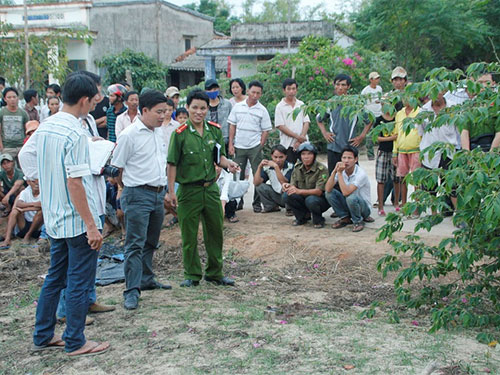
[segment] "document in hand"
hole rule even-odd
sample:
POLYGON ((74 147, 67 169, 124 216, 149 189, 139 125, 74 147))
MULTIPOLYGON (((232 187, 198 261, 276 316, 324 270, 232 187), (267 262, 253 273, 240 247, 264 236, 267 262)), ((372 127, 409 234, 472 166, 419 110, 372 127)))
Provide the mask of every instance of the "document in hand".
POLYGON ((102 170, 108 161, 110 157, 115 146, 115 143, 105 140, 99 140, 93 141, 89 139, 90 168, 93 175, 100 175, 102 172, 102 170))

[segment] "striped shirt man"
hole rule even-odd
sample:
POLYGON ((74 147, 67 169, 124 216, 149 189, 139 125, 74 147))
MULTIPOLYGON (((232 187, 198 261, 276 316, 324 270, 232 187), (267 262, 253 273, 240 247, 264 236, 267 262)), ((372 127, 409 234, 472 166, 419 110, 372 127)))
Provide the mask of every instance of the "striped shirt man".
POLYGON ((39 181, 43 214, 47 232, 52 238, 58 239, 75 237, 88 231, 84 222, 71 201, 67 185, 67 178, 81 178, 86 194, 87 202, 97 228, 102 229, 97 210, 97 204, 93 190, 93 182, 89 164, 88 137, 79 119, 66 112, 59 112, 46 120, 36 131, 36 150, 39 181))
POLYGON ((127 111, 127 109, 124 105, 116 114, 114 106, 110 106, 107 111, 106 114, 106 126, 108 130, 108 140, 112 142, 116 142, 117 135, 116 134, 115 129, 116 121, 117 117, 126 111, 127 111))

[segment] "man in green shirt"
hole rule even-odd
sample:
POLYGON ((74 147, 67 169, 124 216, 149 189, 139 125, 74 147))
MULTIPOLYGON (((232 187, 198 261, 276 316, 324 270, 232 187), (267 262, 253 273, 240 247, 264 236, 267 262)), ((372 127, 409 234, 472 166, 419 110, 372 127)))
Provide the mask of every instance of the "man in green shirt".
POLYGON ((5 209, 3 216, 6 217, 10 212, 16 197, 21 190, 24 184, 24 176, 21 170, 15 167, 14 158, 9 154, 2 154, 0 157, 1 170, 0 171, 0 181, 2 184, 2 190, 0 193, 1 202, 5 209))
POLYGON ((292 174, 290 183, 283 183, 283 197, 284 203, 290 205, 295 217, 294 226, 303 225, 309 220, 312 214, 314 228, 323 228, 325 221, 322 215, 323 212, 327 211, 330 207, 325 197, 325 185, 328 178, 328 169, 316 160, 317 150, 315 146, 308 142, 303 142, 297 150, 301 161, 297 163, 292 174))
POLYGON ((25 136, 25 125, 29 120, 29 116, 23 109, 19 108, 19 104, 18 91, 12 87, 8 87, 3 92, 3 97, 7 104, 7 105, 0 110, 0 131, 1 135, 0 144, 0 152, 7 153, 16 158, 19 152, 22 147, 25 136))
POLYGON ((198 285, 202 277, 202 271, 197 246, 197 238, 200 216, 202 223, 205 247, 208 254, 204 280, 222 285, 234 285, 234 281, 222 275, 223 216, 219 190, 216 182, 216 175, 215 164, 228 169, 232 174, 240 170, 238 164, 226 158, 223 136, 219 124, 204 121, 208 110, 209 102, 208 94, 200 90, 192 90, 187 97, 187 108, 189 115, 187 123, 176 129, 171 138, 168 153, 167 179, 168 183, 169 199, 173 207, 177 206, 178 218, 181 231, 183 253, 184 275, 185 279, 180 286, 189 287, 198 285), (174 187, 175 182, 179 182, 178 199, 174 187))

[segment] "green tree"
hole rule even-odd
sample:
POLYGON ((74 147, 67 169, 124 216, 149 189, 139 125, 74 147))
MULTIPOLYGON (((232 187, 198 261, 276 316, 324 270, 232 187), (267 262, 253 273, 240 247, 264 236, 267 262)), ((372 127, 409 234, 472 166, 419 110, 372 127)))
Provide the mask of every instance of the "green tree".
POLYGON ((247 23, 260 22, 284 22, 288 21, 288 13, 290 9, 290 17, 291 21, 309 20, 323 18, 327 17, 322 5, 318 5, 304 8, 300 7, 301 0, 264 0, 262 6, 263 8, 259 14, 254 11, 254 5, 256 4, 256 0, 245 0, 242 5, 243 9, 242 21, 247 23))
POLYGON ((104 80, 108 84, 126 80, 126 70, 131 72, 132 82, 135 89, 140 91, 144 88, 152 88, 162 90, 166 90, 166 77, 168 70, 166 66, 160 63, 140 52, 136 52, 126 48, 122 53, 118 54, 105 56, 100 60, 96 62, 97 66, 102 67, 106 69, 104 80))
POLYGON ((72 39, 83 40, 89 44, 93 41, 90 35, 87 31, 78 31, 67 29, 63 29, 56 32, 41 36, 29 33, 29 61, 30 79, 29 83, 24 82, 25 66, 24 30, 14 30, 10 24, 0 22, 0 38, 2 41, 2 46, 0 49, 0 70, 7 81, 16 86, 23 88, 31 87, 40 90, 44 90, 49 73, 62 82, 68 72, 67 44, 68 40, 72 39))
MULTIPOLYGON (((461 67, 464 63, 463 56, 465 51, 476 50, 484 50, 484 46, 489 46, 488 36, 493 36, 497 39, 500 32, 500 28, 493 29, 491 24, 484 18, 486 12, 491 8, 495 8, 498 16, 498 0, 475 1, 465 0, 401 0, 394 7, 394 2, 390 0, 371 0, 358 12, 353 14, 352 21, 355 26, 355 37, 360 45, 366 48, 374 50, 390 50, 395 52, 396 62, 400 65, 405 66, 414 80, 420 80, 429 69, 436 66, 461 67)), ((494 22, 498 23, 498 18, 494 22)))
POLYGON ((200 0, 199 4, 193 3, 185 5, 185 7, 215 18, 214 25, 215 30, 229 36, 230 32, 231 26, 236 23, 240 22, 239 18, 231 14, 232 7, 224 0, 200 0))

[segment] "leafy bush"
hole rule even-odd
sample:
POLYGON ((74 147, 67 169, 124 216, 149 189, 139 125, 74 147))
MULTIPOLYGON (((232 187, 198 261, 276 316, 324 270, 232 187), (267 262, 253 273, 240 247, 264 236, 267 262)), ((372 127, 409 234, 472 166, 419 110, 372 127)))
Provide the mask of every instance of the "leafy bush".
POLYGON ((114 55, 108 55, 96 62, 97 66, 105 68, 106 70, 104 81, 107 85, 126 80, 126 71, 130 70, 134 89, 140 92, 144 88, 151 88, 163 91, 166 89, 166 76, 168 71, 167 67, 142 53, 133 51, 129 49, 125 49, 122 53, 114 55))

